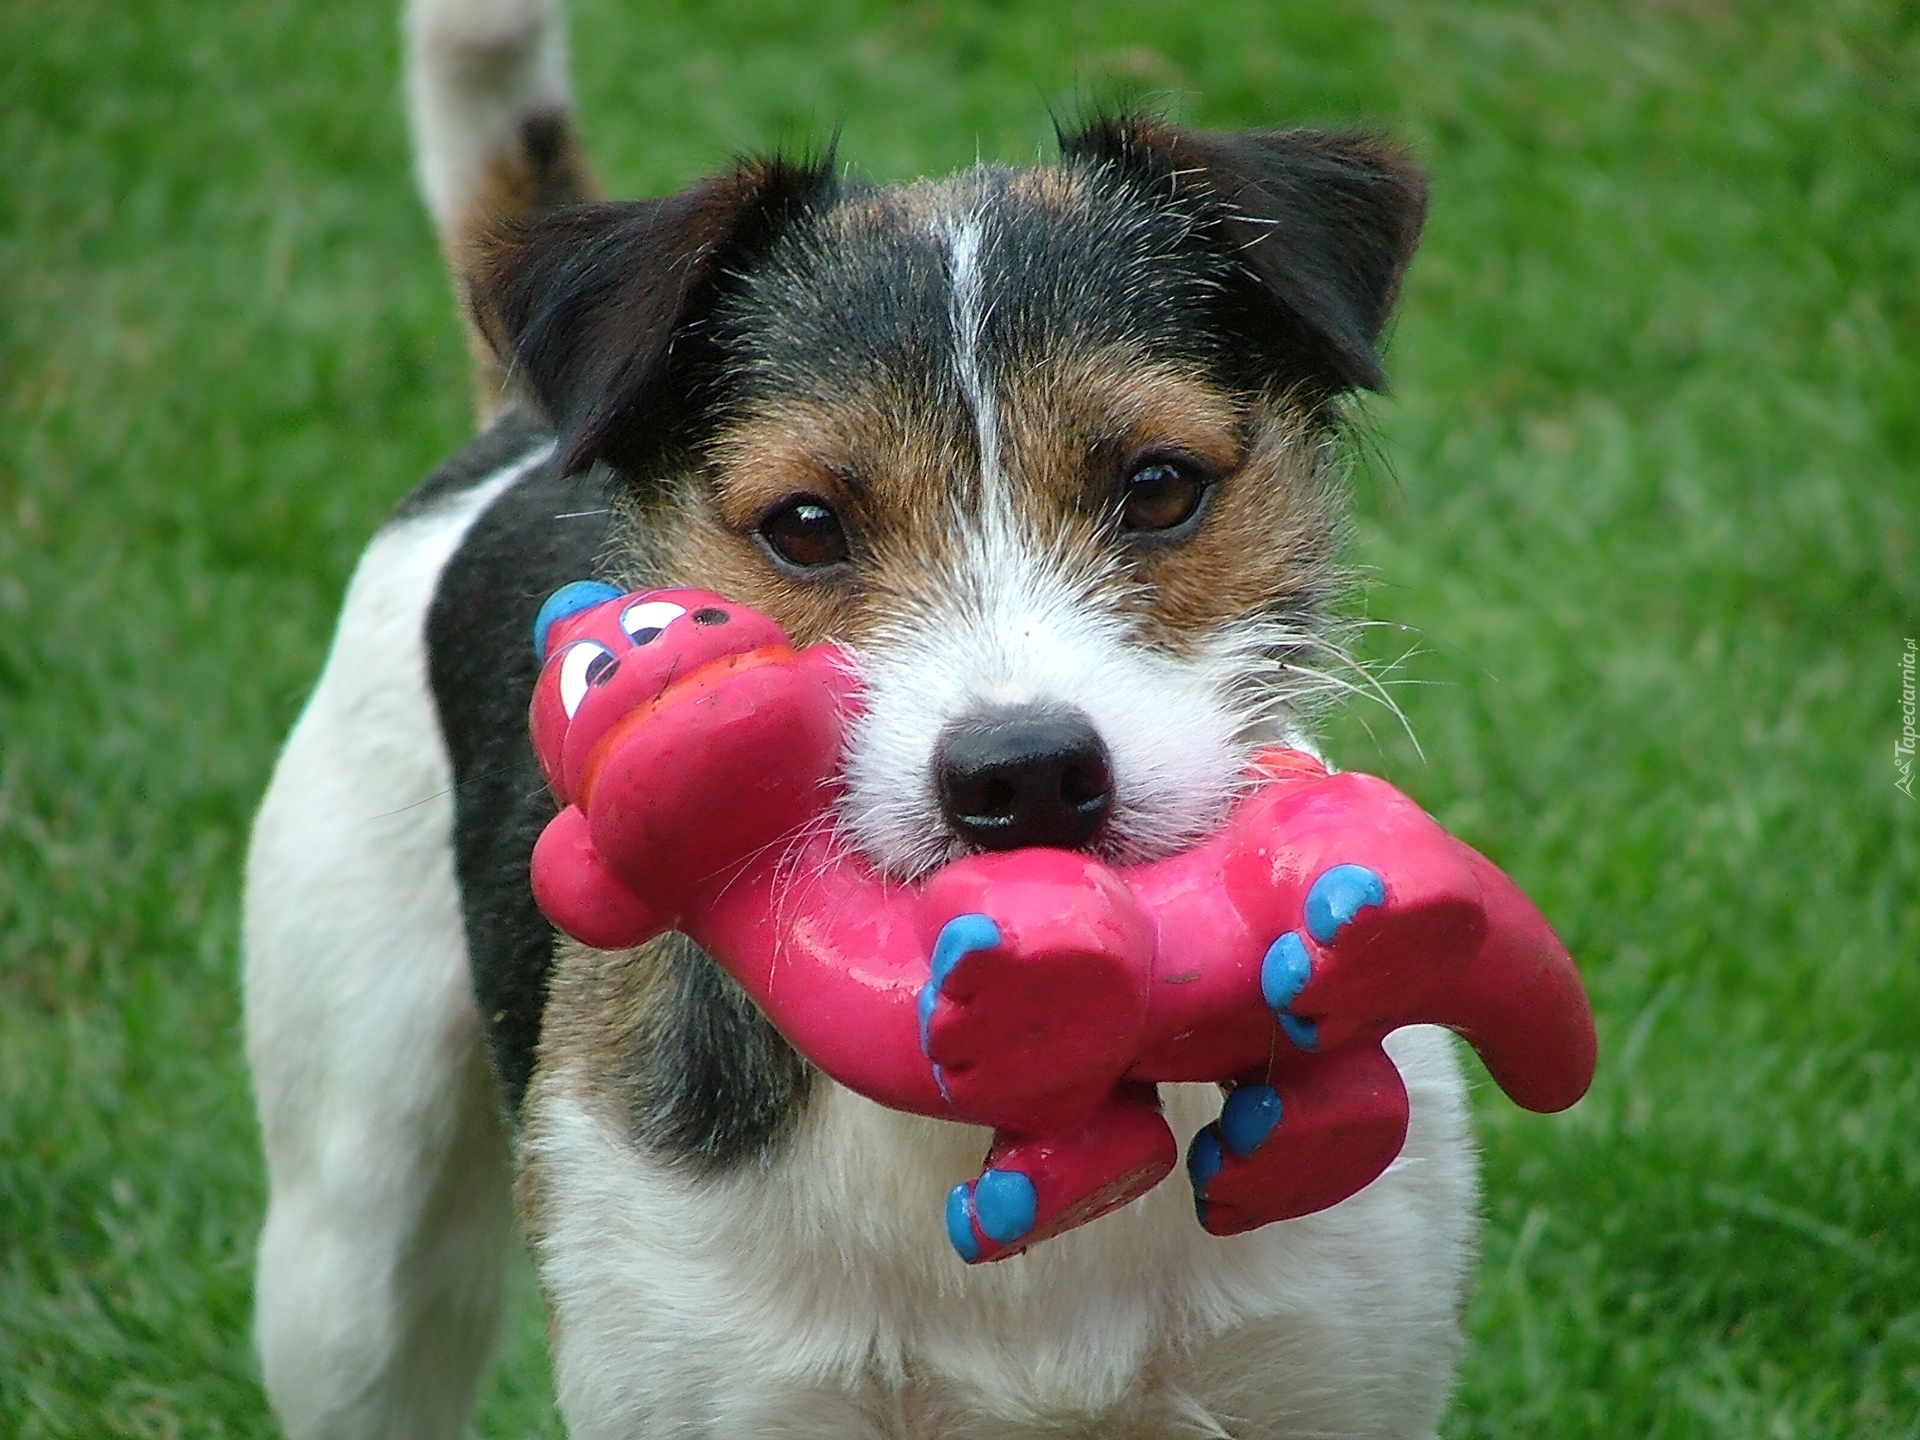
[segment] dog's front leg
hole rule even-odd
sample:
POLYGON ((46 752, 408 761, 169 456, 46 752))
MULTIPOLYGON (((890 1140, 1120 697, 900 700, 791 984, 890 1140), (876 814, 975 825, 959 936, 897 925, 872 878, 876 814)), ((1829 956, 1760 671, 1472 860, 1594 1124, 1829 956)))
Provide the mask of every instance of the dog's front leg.
POLYGON ((352 582, 329 664, 279 763, 253 832, 245 913, 247 1034, 271 1190, 259 1260, 256 1326, 266 1388, 288 1436, 451 1440, 460 1434, 494 1334, 511 1223, 507 1147, 481 1041, 451 851, 452 777, 424 676, 420 617, 454 524, 441 518, 393 528, 375 541, 352 582))

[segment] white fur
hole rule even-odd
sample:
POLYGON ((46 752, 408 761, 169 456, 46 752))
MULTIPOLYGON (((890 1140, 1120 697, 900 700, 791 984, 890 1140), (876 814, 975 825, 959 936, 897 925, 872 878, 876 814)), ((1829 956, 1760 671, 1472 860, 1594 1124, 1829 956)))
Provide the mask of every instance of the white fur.
POLYGON ((418 182, 442 240, 449 243, 484 218, 477 211, 491 158, 518 152, 517 126, 530 114, 572 108, 563 8, 558 0, 411 0, 406 9, 407 89, 418 182))
POLYGON ((249 857, 244 921, 247 1040, 272 1187, 257 1276, 257 1335, 268 1392, 290 1437, 388 1437, 429 1440, 458 1435, 494 1331, 510 1216, 507 1152, 473 998, 451 850, 451 774, 426 676, 424 620, 439 573, 472 520, 531 460, 375 537, 351 580, 327 669, 282 753, 255 826, 249 857))
POLYGON ((1079 574, 1010 527, 984 526, 964 540, 954 572, 931 586, 943 599, 891 624, 861 648, 866 709, 850 740, 843 822, 856 842, 894 873, 915 873, 953 854, 935 787, 933 758, 940 738, 953 722, 987 707, 1033 703, 1071 706, 1086 714, 1110 751, 1115 800, 1108 827, 1115 858, 1134 859, 1171 852, 1209 832, 1239 783, 1250 716, 1234 703, 1236 665, 1176 660, 1136 642, 1103 577, 1079 574))
POLYGON ((974 416, 981 467, 983 507, 997 522, 1004 523, 1010 502, 1001 465, 998 403, 981 360, 981 342, 990 304, 984 292, 980 253, 984 238, 983 217, 974 214, 947 218, 940 228, 949 253, 952 356, 960 386, 974 416))
MULTIPOLYGON (((940 1228, 945 1189, 976 1172, 986 1132, 891 1112, 824 1082, 789 1153, 770 1169, 699 1181, 635 1152, 599 1118, 592 1075, 546 1071, 538 1082, 524 1157, 540 1174, 544 1231, 538 1256, 555 1323, 558 1390, 574 1440, 773 1436, 849 1440, 1095 1435, 1105 1440, 1170 1440, 1177 1436, 1431 1436, 1461 1347, 1455 1313, 1474 1257, 1475 1167, 1459 1070, 1445 1033, 1417 1029, 1389 1042, 1414 1100, 1408 1146, 1383 1178, 1333 1210, 1223 1241, 1201 1231, 1180 1173, 1140 1202, 1011 1261, 968 1270, 953 1257, 940 1228)), ((1169 1119, 1186 1135, 1216 1117, 1220 1100, 1213 1086, 1166 1087, 1169 1119)))

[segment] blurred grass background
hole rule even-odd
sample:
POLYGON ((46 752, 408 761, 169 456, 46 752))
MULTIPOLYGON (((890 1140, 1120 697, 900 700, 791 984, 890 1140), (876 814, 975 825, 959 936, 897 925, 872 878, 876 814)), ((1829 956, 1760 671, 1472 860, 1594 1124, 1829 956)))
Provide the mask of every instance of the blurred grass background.
MULTIPOLYGON (((1920 622, 1920 15, 1911 3, 1480 3, 926 4, 582 2, 574 23, 587 143, 614 193, 663 192, 750 150, 843 129, 842 156, 881 179, 1050 153, 1049 108, 1116 91, 1155 95, 1193 124, 1377 123, 1408 142, 1433 173, 1435 206, 1389 355, 1397 393, 1368 407, 1355 560, 1371 576, 1369 654, 1392 661, 1422 760, 1383 709, 1361 705, 1335 725, 1336 758, 1389 775, 1526 884, 1584 962, 1603 1032, 1601 1079, 1575 1112, 1548 1120, 1485 1103, 1489 1227, 1452 1437, 1920 1437, 1920 805, 1895 791, 1899 650, 1920 622)), ((0 11, 0 1306, 0 1436, 271 1435, 248 1348, 248 1279, 262 1184, 237 1030, 236 879, 246 825, 276 747, 316 673, 348 567, 389 504, 468 432, 465 363, 448 293, 407 169, 394 9, 386 1, 12 0, 0 11)), ((536 1298, 523 1280, 483 1434, 554 1434, 536 1298)))

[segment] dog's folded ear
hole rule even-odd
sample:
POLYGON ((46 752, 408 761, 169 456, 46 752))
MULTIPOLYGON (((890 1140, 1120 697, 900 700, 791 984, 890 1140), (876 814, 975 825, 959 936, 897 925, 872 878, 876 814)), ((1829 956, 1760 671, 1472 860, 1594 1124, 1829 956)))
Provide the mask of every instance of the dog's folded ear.
POLYGON ((726 273, 759 251, 830 188, 833 167, 830 155, 810 164, 777 159, 751 162, 662 200, 572 205, 501 229, 482 241, 467 277, 475 318, 510 375, 525 384, 559 430, 562 470, 571 474, 602 458, 617 466, 641 463, 670 420, 687 414, 702 383, 698 329, 726 273))
POLYGON ((1078 133, 1060 137, 1067 159, 1113 166, 1151 194, 1194 213, 1203 230, 1232 257, 1246 282, 1249 333, 1275 372, 1289 372, 1330 394, 1351 388, 1384 389, 1384 374, 1374 347, 1391 312, 1426 215, 1427 193, 1424 177, 1403 152, 1373 135, 1306 130, 1231 133, 1181 130, 1138 116, 1103 117, 1078 133))

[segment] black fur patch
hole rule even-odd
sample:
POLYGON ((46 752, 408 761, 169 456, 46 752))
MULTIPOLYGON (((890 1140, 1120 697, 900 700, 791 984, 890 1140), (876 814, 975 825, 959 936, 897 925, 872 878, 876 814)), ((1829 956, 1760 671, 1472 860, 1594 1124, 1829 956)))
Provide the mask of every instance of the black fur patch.
MULTIPOLYGON (((473 524, 442 574, 427 622, 430 677, 455 781, 455 855, 476 998, 487 1029, 493 1065, 509 1113, 516 1113, 532 1068, 552 958, 553 930, 534 904, 528 877, 533 843, 556 811, 531 748, 526 713, 538 671, 531 636, 532 620, 545 597, 565 582, 594 575, 607 541, 607 496, 596 472, 563 479, 550 459, 509 488, 473 524)), ((498 424, 470 448, 492 450, 498 424)), ((465 453, 446 468, 474 469, 465 453)))
POLYGON ((1109 166, 1138 185, 1147 203, 1171 204, 1194 217, 1197 238, 1230 262, 1234 280, 1222 318, 1226 330, 1281 373, 1309 382, 1329 397, 1347 388, 1384 389, 1384 373, 1374 347, 1396 300, 1426 215, 1426 180, 1403 153, 1373 135, 1306 130, 1232 133, 1178 130, 1135 115, 1098 120, 1079 134, 1061 136, 1065 158, 1109 166))
POLYGON ((417 484, 393 509, 389 521, 403 520, 426 512, 453 495, 468 490, 553 438, 551 430, 525 409, 511 409, 501 413, 487 429, 417 484))
POLYGON ((763 1158, 792 1133, 811 1094, 814 1070, 774 1028, 739 985, 713 959, 685 936, 672 934, 657 942, 648 962, 662 967, 664 982, 632 1049, 631 1067, 619 1078, 634 1133, 643 1143, 703 1174, 763 1158))
MULTIPOLYGON (((1220 316, 1235 271, 1229 260, 1195 237, 1195 221, 1177 205, 1147 202, 1125 177, 1091 166, 1074 204, 1051 206, 1016 193, 1017 172, 980 168, 962 179, 942 224, 962 210, 976 229, 974 279, 980 293, 979 359, 988 374, 1011 375, 1058 351, 1117 345, 1201 369, 1234 384, 1247 378, 1239 334, 1220 316)), ((830 210, 790 226, 770 248, 764 263, 741 276, 716 305, 710 329, 727 358, 734 399, 776 404, 785 396, 834 394, 867 380, 924 390, 932 412, 946 411, 964 421, 953 362, 954 264, 950 237, 905 213, 896 222, 847 222, 830 210)))
POLYGON ((1287 390, 1309 404, 1385 383, 1374 350, 1419 230, 1425 195, 1418 175, 1389 149, 1365 138, 1301 132, 1229 136, 1116 126, 1069 140, 1065 166, 1081 181, 1070 202, 1045 195, 1021 173, 982 168, 953 183, 935 225, 905 207, 892 214, 855 189, 801 214, 719 295, 708 328, 729 385, 714 398, 776 407, 786 395, 834 395, 868 382, 925 390, 930 414, 960 415, 952 362, 953 242, 941 226, 970 225, 980 321, 976 355, 993 378, 1023 374, 1052 354, 1112 346, 1191 369, 1235 391, 1287 390))
MULTIPOLYGON (((561 432, 564 467, 576 470, 599 458, 638 475, 742 391, 780 394, 798 379, 829 373, 842 385, 874 369, 935 380, 944 369, 929 354, 947 338, 943 243, 911 205, 859 204, 874 193, 834 180, 831 154, 818 162, 755 161, 663 200, 565 207, 494 235, 470 275, 476 321, 524 379, 561 432)), ((993 294, 981 341, 996 362, 1017 367, 1021 348, 1080 340, 1140 342, 1148 355, 1196 360, 1233 386, 1296 389, 1302 398, 1329 401, 1346 389, 1384 386, 1376 345, 1425 218, 1425 181, 1402 153, 1370 136, 1309 131, 1225 133, 1177 130, 1140 116, 1116 116, 1062 138, 1064 166, 1092 182, 1080 199, 1013 194, 1015 173, 982 168, 961 179, 978 190, 965 207, 983 224, 982 258, 993 294)))
POLYGON ((574 205, 550 212, 493 236, 469 274, 475 318, 503 361, 523 377, 560 432, 563 469, 573 472, 599 459, 640 474, 686 422, 708 408, 698 331, 705 310, 730 268, 748 263, 772 235, 832 188, 831 155, 814 162, 760 161, 661 200, 574 205))

